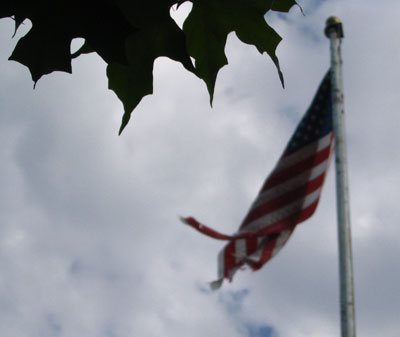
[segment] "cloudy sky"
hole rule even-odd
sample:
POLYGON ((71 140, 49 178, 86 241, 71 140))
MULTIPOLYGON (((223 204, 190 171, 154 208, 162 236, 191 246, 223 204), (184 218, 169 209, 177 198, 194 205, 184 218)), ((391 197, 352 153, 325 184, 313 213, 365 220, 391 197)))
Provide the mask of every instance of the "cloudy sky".
MULTIPOLYGON (((7 61, 17 40, 11 38, 14 28, 12 19, 0 20, 0 332, 5 337, 123 337, 129 336, 164 337, 334 337, 339 335, 338 271, 334 172, 332 166, 316 214, 308 221, 300 225, 283 250, 256 274, 248 270, 237 273, 233 283, 225 283, 219 291, 211 292, 207 283, 216 279, 217 255, 224 243, 205 237, 179 222, 178 215, 191 215, 223 232, 230 233, 235 231, 266 176, 273 167, 300 118, 310 103, 318 85, 329 66, 329 46, 323 32, 326 18, 335 14, 342 19, 346 36, 343 43, 345 102, 348 144, 357 322, 358 336, 400 336, 399 205, 400 165, 398 128, 400 124, 398 85, 400 74, 400 4, 397 0, 302 1, 305 16, 295 7, 286 15, 268 14, 268 21, 284 38, 277 51, 286 80, 286 90, 282 89, 274 66, 266 55, 260 55, 254 47, 242 44, 231 33, 226 49, 230 65, 221 70, 217 83, 213 109, 209 107, 206 86, 178 64, 162 57, 155 62, 155 93, 143 100, 121 137, 117 136, 123 107, 107 86, 104 61, 94 56, 83 56, 73 62, 73 75, 57 73, 41 78, 34 91, 28 70, 18 63, 7 61)), ((190 8, 183 7, 175 15, 179 21, 190 8)), ((17 35, 22 37, 30 27, 28 22, 17 35)))

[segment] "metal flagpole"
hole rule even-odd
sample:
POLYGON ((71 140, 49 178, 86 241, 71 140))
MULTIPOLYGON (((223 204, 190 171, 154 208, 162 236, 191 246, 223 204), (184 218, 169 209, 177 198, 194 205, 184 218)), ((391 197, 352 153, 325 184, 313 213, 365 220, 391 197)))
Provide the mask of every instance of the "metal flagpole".
POLYGON ((326 23, 325 34, 330 40, 331 66, 332 106, 333 120, 335 139, 336 158, 335 162, 336 170, 337 215, 338 219, 338 237, 339 259, 340 297, 341 333, 342 337, 356 337, 355 320, 354 300, 353 271, 351 240, 349 199, 347 167, 346 145, 344 127, 344 110, 342 86, 342 72, 341 68, 342 62, 340 51, 341 44, 341 40, 344 36, 341 21, 335 17, 329 17, 326 23))

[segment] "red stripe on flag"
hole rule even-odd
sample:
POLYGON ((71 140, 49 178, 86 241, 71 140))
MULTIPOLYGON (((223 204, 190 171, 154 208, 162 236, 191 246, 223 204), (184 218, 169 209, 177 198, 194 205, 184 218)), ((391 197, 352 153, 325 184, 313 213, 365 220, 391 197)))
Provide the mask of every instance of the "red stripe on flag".
MULTIPOLYGON (((298 224, 309 218, 314 212, 318 204, 319 200, 318 200, 303 210, 275 224, 268 228, 270 233, 266 235, 263 230, 258 232, 259 236, 265 236, 265 247, 262 241, 259 246, 262 246, 262 251, 261 256, 258 262, 254 262, 244 258, 241 262, 237 263, 234 255, 234 241, 229 242, 225 249, 225 266, 224 274, 231 282, 231 277, 229 277, 229 271, 233 268, 237 268, 241 266, 246 262, 255 271, 259 269, 274 256, 272 255, 279 237, 279 234, 285 230, 290 230, 292 233, 297 224, 298 224), (228 257, 226 254, 231 254, 228 257), (295 225, 292 225, 294 221, 295 225)), ((254 246, 250 250, 248 246, 248 255, 255 253, 258 247, 254 246)), ((252 238, 247 241, 254 240, 254 238, 252 238)))
POLYGON ((246 251, 247 255, 251 255, 253 253, 257 250, 257 246, 258 238, 248 238, 246 241, 246 251))
POLYGON ((195 219, 192 217, 187 217, 185 218, 181 217, 182 222, 183 222, 189 225, 197 230, 202 233, 213 238, 221 240, 230 240, 234 239, 234 237, 229 235, 226 235, 216 231, 211 228, 200 223, 195 219))
POLYGON ((276 245, 276 243, 278 239, 278 234, 275 234, 270 237, 269 237, 267 242, 264 246, 262 250, 261 257, 259 263, 255 266, 253 268, 254 271, 257 270, 262 267, 265 263, 271 259, 273 251, 276 245))
POLYGON ((248 232, 244 231, 239 233, 235 235, 228 235, 222 234, 206 226, 199 223, 198 221, 191 217, 185 218, 181 218, 182 221, 187 224, 196 229, 202 233, 212 237, 216 239, 224 240, 228 240, 232 242, 239 239, 255 239, 261 236, 265 236, 280 232, 285 230, 294 228, 295 225, 305 220, 313 214, 318 203, 319 198, 309 206, 285 218, 267 226, 256 231, 248 232))
POLYGON ((224 258, 224 277, 229 279, 231 282, 232 278, 232 276, 228 274, 236 265, 237 267, 236 260, 236 259, 234 255, 235 251, 235 243, 236 242, 232 241, 225 247, 224 258))
POLYGON ((255 220, 292 202, 305 196, 319 188, 323 184, 324 178, 324 174, 323 174, 313 180, 308 182, 298 188, 268 202, 264 204, 259 206, 250 212, 244 220, 241 226, 243 228, 250 223, 255 220))
POLYGON ((329 158, 331 151, 330 147, 328 147, 316 154, 288 168, 278 172, 274 173, 270 176, 262 187, 261 192, 263 192, 268 189, 289 179, 321 163, 325 160, 329 158))
POLYGON ((281 232, 285 230, 291 230, 299 223, 304 221, 311 216, 314 212, 316 208, 319 201, 319 198, 307 207, 285 218, 254 232, 243 232, 235 236, 235 238, 245 238, 247 233, 247 237, 257 237, 270 235, 281 232))

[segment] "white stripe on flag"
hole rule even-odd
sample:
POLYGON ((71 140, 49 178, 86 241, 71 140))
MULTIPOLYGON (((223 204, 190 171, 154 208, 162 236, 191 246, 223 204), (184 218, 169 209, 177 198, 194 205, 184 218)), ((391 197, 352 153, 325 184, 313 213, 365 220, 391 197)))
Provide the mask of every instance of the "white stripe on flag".
POLYGON ((292 165, 293 165, 302 160, 328 147, 331 143, 332 131, 326 135, 318 140, 291 154, 286 157, 282 157, 279 161, 274 171, 275 174, 276 170, 280 170, 292 165))
POLYGON ((246 239, 238 239, 240 240, 235 240, 235 261, 238 263, 242 261, 243 261, 243 259, 247 254, 246 247, 247 247, 246 243, 246 239))
POLYGON ((293 190, 310 181, 311 181, 325 173, 325 171, 329 163, 329 158, 321 163, 310 170, 305 171, 291 179, 283 183, 269 189, 260 194, 258 198, 254 202, 251 207, 249 212, 250 212, 257 207, 273 199, 293 190))
POLYGON ((217 271, 218 279, 222 279, 224 278, 225 262, 225 253, 226 247, 225 247, 219 252, 218 256, 217 261, 218 270, 217 271))
POLYGON ((319 197, 321 191, 321 187, 311 193, 298 199, 284 207, 280 208, 275 211, 269 213, 257 219, 250 223, 239 231, 239 233, 250 231, 257 231, 277 222, 297 212, 306 208, 316 201, 319 197))
POLYGON ((264 245, 267 243, 268 239, 268 237, 264 236, 262 237, 258 237, 257 240, 257 250, 246 258, 253 263, 259 263, 261 258, 261 256, 263 249, 264 245))
POLYGON ((288 230, 285 230, 280 233, 276 242, 276 244, 273 250, 271 258, 274 257, 285 244, 289 238, 291 234, 292 231, 288 230))

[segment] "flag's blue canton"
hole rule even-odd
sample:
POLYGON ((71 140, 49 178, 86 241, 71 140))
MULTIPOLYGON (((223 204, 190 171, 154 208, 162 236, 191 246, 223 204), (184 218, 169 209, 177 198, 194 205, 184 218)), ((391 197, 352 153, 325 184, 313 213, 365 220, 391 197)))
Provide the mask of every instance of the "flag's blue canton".
POLYGON ((286 154, 288 154, 296 151, 300 148, 313 142, 332 131, 332 119, 331 96, 330 76, 330 72, 328 72, 321 84, 317 93, 314 98, 310 107, 300 123, 286 148, 286 154))

